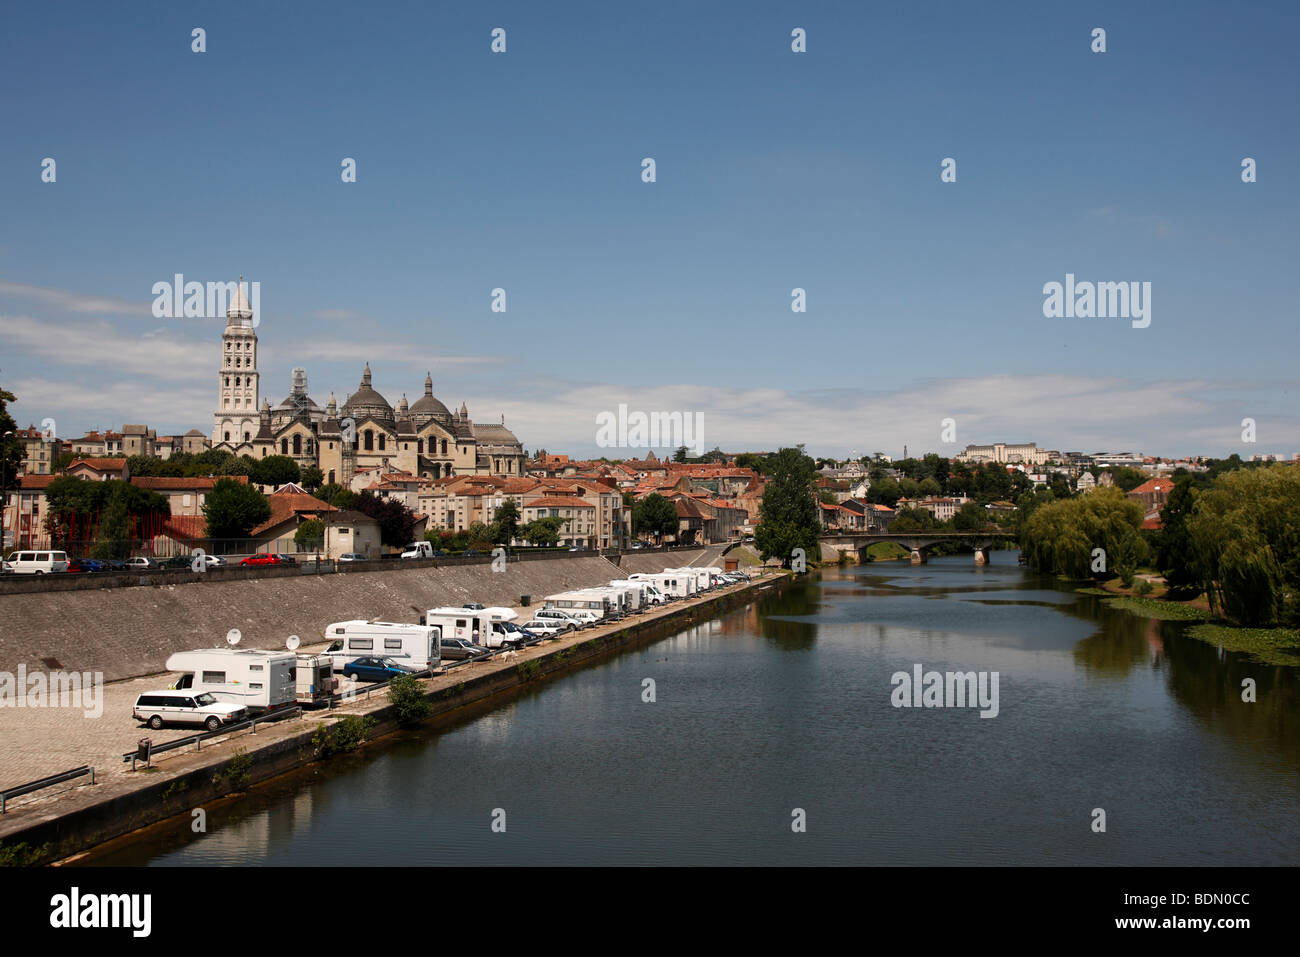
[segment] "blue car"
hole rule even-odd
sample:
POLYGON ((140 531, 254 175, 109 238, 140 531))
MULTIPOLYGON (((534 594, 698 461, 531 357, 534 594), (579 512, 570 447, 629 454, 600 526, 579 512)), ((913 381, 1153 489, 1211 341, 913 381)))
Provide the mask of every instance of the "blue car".
POLYGON ((110 571, 110 566, 108 562, 103 560, 88 558, 78 560, 83 572, 97 573, 110 571))
POLYGON ((364 657, 353 660, 344 666, 343 673, 345 677, 369 681, 386 681, 399 676, 414 673, 418 670, 398 664, 393 659, 386 657, 364 657))

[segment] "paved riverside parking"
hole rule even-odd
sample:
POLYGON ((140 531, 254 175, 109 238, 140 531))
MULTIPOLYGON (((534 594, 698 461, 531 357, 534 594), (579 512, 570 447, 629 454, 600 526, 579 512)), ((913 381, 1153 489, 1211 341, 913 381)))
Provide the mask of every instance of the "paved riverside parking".
MULTIPOLYGON (((161 674, 104 684, 100 698, 93 702, 83 700, 78 707, 0 707, 0 787, 12 787, 88 764, 95 768, 97 784, 123 780, 130 772, 130 762, 122 762, 122 754, 135 749, 140 738, 150 737, 156 745, 204 731, 199 727, 168 727, 156 732, 140 724, 131 716, 134 703, 139 693, 168 687, 179 675, 161 674)), ((505 664, 499 656, 455 667, 448 674, 434 677, 427 685, 433 689, 453 686, 470 675, 513 665, 517 662, 618 629, 631 622, 627 620, 589 629, 515 653, 505 664)), ((88 786, 87 777, 57 785, 8 801, 10 810, 40 806, 55 812, 60 795, 88 786)), ((316 721, 344 710, 368 710, 370 701, 360 698, 343 709, 306 711, 304 720, 316 721)), ((692 603, 674 603, 629 620, 633 623, 674 612, 692 603)), ((244 730, 203 743, 204 752, 229 740, 240 741, 251 732, 244 730)), ((154 764, 165 766, 169 760, 192 749, 185 748, 156 757, 154 764)), ((298 649, 302 654, 323 651, 324 643, 298 649)), ((516 608, 522 623, 535 608, 516 608)), ((257 734, 275 734, 273 723, 260 729, 257 734)), ((299 726, 298 720, 290 718, 286 723, 299 726)))

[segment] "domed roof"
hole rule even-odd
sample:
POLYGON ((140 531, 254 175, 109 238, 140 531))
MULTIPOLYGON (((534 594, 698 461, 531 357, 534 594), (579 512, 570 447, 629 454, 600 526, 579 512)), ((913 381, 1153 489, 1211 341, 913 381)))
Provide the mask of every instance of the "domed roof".
POLYGON ((431 374, 426 374, 423 396, 410 405, 409 410, 410 418, 418 429, 429 421, 436 419, 442 422, 449 421, 451 416, 447 408, 433 396, 431 374))
POLYGON ((345 417, 349 416, 358 420, 369 416, 382 421, 392 422, 394 417, 392 408, 382 396, 371 387, 371 371, 366 363, 358 390, 350 396, 341 411, 345 417))

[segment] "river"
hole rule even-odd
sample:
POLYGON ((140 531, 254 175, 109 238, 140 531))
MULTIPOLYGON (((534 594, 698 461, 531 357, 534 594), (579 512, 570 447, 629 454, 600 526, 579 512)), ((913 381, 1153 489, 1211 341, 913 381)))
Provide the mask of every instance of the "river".
POLYGON ((1016 567, 1014 552, 994 552, 990 566, 976 567, 969 554, 935 559, 923 566, 888 563, 825 570, 784 592, 556 681, 441 730, 405 733, 207 811, 207 833, 194 835, 189 823, 157 827, 88 856, 85 863, 179 865, 715 864, 1062 865, 1275 865, 1300 863, 1300 670, 1261 665, 1181 635, 1184 624, 1137 617, 1016 567), (895 673, 913 674, 918 664, 924 672, 969 672, 997 674, 997 711, 964 707, 895 707, 895 673), (1255 679, 1257 702, 1240 700, 1244 678, 1255 679))

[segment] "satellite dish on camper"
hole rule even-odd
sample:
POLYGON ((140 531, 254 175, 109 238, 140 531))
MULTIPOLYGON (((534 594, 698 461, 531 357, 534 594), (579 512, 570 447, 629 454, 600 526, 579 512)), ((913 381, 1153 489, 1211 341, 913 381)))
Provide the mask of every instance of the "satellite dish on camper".
POLYGON ((237 646, 243 636, 238 628, 233 628, 228 631, 226 638, 227 642, 232 646, 237 646))
POLYGON ((297 649, 301 643, 298 635, 290 635, 286 641, 286 646, 288 650, 293 651, 297 649))

